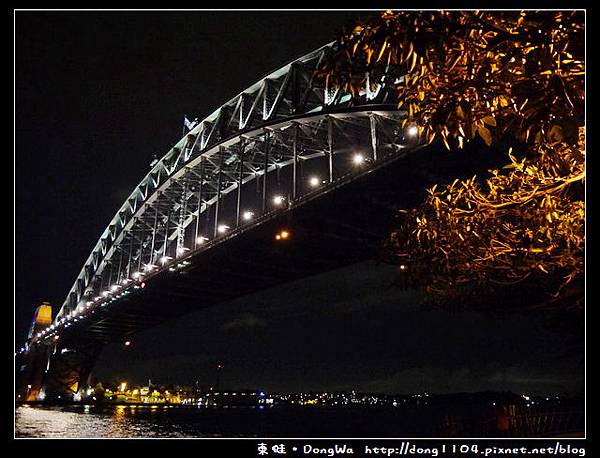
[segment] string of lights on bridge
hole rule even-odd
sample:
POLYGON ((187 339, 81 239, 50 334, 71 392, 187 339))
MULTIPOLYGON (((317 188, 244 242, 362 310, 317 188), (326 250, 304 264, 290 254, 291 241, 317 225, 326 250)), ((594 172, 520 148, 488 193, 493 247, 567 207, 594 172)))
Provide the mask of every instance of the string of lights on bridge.
MULTIPOLYGON (((109 288, 69 313, 68 315, 35 334, 33 341, 40 339, 46 342, 59 340, 60 329, 65 329, 95 313, 97 306, 105 307, 118 300, 125 297, 134 291, 145 287, 148 275, 157 274, 165 270, 176 272, 190 265, 190 261, 184 258, 189 257, 190 248, 181 246, 176 249, 177 259, 167 255, 162 256, 159 260, 160 266, 148 263, 144 265, 144 271, 135 271, 130 278, 126 278, 119 284, 114 284, 109 288)), ((330 183, 318 176, 314 175, 308 178, 308 184, 311 188, 316 189, 330 183)), ((358 151, 352 157, 352 162, 357 168, 369 163, 370 159, 358 151)), ((285 208, 288 200, 284 195, 274 195, 271 200, 274 206, 279 209, 285 208)), ((292 234, 286 229, 282 229, 274 235, 274 239, 279 242, 288 240, 292 234)), ((232 229, 229 225, 222 223, 217 226, 217 235, 216 240, 225 235, 232 229)), ((249 209, 241 212, 241 218, 245 224, 255 219, 255 212, 249 209)), ((409 137, 416 137, 419 129, 415 126, 408 126, 406 132, 409 137)), ((211 240, 207 237, 203 235, 197 237, 196 242, 197 246, 205 245, 211 240)), ((18 354, 26 352, 29 347, 27 344, 16 352, 18 354)))

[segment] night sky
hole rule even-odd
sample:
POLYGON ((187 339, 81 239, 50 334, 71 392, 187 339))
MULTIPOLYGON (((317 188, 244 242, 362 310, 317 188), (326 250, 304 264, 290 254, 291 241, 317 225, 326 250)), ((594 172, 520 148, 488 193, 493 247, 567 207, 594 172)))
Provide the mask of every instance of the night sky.
MULTIPOLYGON (((154 154, 161 156, 181 137, 183 116, 202 118, 265 75, 295 58, 334 39, 336 29, 366 13, 344 12, 112 12, 16 12, 16 346, 23 343, 34 309, 42 301, 50 301, 57 310, 102 231, 125 199, 147 171, 154 154)), ((394 269, 371 261, 317 277, 302 280, 190 315, 137 335, 128 350, 116 345, 105 348, 94 373, 101 379, 125 379, 138 384, 151 378, 154 383, 214 383, 216 361, 224 364, 222 387, 279 390, 322 389, 353 389, 394 392, 450 392, 492 389, 536 393, 577 392, 583 389, 582 356, 565 353, 565 338, 538 318, 518 316, 498 318, 477 314, 422 311, 417 293, 400 291, 393 287, 394 269)))

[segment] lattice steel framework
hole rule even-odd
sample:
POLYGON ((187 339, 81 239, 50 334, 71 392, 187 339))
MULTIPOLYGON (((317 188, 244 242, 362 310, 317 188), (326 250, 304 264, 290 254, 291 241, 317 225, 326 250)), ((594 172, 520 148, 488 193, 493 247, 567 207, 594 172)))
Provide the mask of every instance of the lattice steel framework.
POLYGON ((391 86, 387 87, 385 78, 354 97, 339 90, 327 91, 314 79, 314 71, 331 47, 327 45, 290 63, 259 81, 220 107, 191 130, 157 162, 136 187, 102 234, 76 279, 53 323, 40 337, 49 338, 62 327, 114 295, 123 294, 126 289, 159 271, 173 268, 198 251, 210 248, 211 243, 248 224, 253 224, 307 196, 321 192, 350 174, 365 170, 389 156, 398 154, 408 143, 398 121, 405 114, 396 111, 391 86), (282 197, 276 204, 272 200, 275 195, 282 197))

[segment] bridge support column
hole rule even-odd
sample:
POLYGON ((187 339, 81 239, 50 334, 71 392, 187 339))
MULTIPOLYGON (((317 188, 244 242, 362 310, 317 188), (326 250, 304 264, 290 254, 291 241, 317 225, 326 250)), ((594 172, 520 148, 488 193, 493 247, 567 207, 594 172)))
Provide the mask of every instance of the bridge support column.
POLYGON ((377 160, 377 128, 375 115, 372 113, 369 114, 371 140, 373 156, 373 161, 376 162, 377 160))
POLYGON ((293 200, 296 200, 298 196, 298 153, 297 149, 298 129, 298 123, 293 123, 294 128, 293 143, 293 190, 292 194, 293 200))
POLYGON ((222 171, 224 160, 224 149, 221 147, 219 147, 219 161, 218 172, 217 191, 215 207, 214 232, 213 236, 216 238, 218 234, 219 220, 219 215, 221 198, 222 178, 222 171))
POLYGON ((92 369, 95 362, 100 353, 103 345, 98 342, 77 342, 76 346, 63 346, 59 344, 53 348, 49 358, 48 368, 45 375, 43 388, 46 399, 55 399, 59 397, 71 400, 78 391, 88 384, 92 369))
POLYGON ((244 141, 243 137, 240 143, 239 162, 239 171, 237 183, 237 189, 236 212, 236 227, 240 227, 241 198, 242 196, 242 189, 244 160, 244 156, 245 148, 244 141))
POLYGON ((49 349, 45 346, 36 346, 25 353, 17 355, 16 360, 16 396, 18 401, 34 401, 39 399, 43 387, 45 371, 48 365, 49 349))
POLYGON ((263 181, 262 198, 262 213, 265 214, 267 209, 267 185, 268 185, 267 181, 269 160, 270 146, 270 139, 268 131, 266 133, 265 131, 264 151, 263 181))
POLYGON ((333 121, 330 115, 327 117, 328 137, 328 148, 327 152, 328 158, 329 182, 333 182, 333 121))
POLYGON ((25 401, 47 400, 71 401, 79 390, 88 384, 93 366, 102 348, 101 344, 97 342, 88 342, 82 343, 78 342, 76 346, 70 347, 64 346, 59 343, 52 345, 39 344, 34 346, 17 361, 17 401, 25 401))

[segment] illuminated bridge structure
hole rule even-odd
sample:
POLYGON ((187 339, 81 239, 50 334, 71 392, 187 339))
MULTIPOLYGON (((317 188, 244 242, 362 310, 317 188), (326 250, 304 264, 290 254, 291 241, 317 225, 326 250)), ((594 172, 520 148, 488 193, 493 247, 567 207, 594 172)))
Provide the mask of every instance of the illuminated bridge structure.
POLYGON ((96 243, 51 325, 37 332, 17 354, 18 397, 33 399, 75 392, 88 375, 103 344, 124 341, 132 334, 172 318, 279 284, 374 257, 379 242, 388 234, 400 199, 413 193, 415 175, 431 182, 431 175, 413 159, 423 152, 414 132, 399 126, 405 113, 397 110, 393 85, 386 78, 369 85, 360 94, 350 95, 339 89, 325 90, 313 73, 330 48, 330 44, 299 58, 272 73, 234 97, 197 124, 152 167, 116 213, 96 243))

